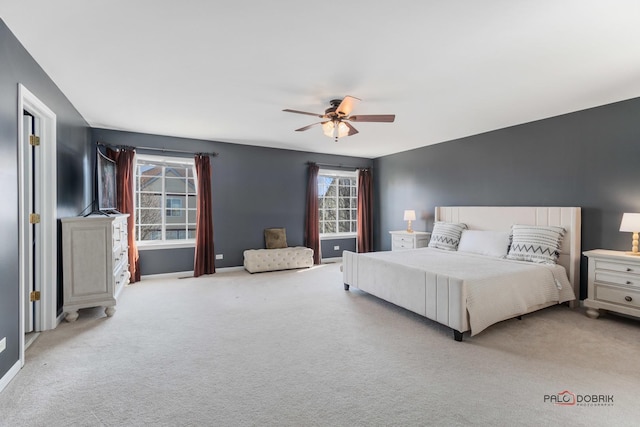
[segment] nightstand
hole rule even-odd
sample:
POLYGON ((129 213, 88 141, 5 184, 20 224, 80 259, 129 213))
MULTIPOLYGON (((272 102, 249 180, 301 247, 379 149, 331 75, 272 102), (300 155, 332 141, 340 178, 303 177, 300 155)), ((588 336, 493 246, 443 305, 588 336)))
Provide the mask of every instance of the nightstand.
POLYGON ((584 252, 583 254, 588 257, 588 298, 584 300, 584 305, 588 308, 586 312, 587 316, 593 318, 599 317, 601 309, 633 316, 640 317, 640 256, 629 255, 624 252, 598 249, 584 252))
POLYGON ((428 245, 430 239, 431 233, 418 231, 408 232, 403 230, 401 231, 390 231, 392 242, 391 247, 392 251, 408 249, 414 249, 424 247, 428 245))

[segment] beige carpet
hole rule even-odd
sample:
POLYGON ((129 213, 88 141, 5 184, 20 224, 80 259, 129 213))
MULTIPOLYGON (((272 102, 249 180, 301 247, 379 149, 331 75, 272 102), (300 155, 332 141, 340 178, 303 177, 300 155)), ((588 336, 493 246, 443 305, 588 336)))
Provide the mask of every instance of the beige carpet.
POLYGON ((454 341, 449 329, 356 290, 344 292, 338 263, 305 270, 256 274, 239 271, 225 272, 202 278, 145 280, 125 289, 114 317, 106 319, 101 309, 83 310, 77 323, 62 323, 56 330, 43 333, 27 352, 26 366, 0 395, 0 426, 279 426, 548 425, 637 425, 640 418, 640 322, 609 315, 597 320, 587 319, 581 311, 557 307, 499 324, 461 343, 454 341), (613 406, 560 406, 544 401, 545 395, 553 395, 566 390, 578 395, 613 395, 613 406))

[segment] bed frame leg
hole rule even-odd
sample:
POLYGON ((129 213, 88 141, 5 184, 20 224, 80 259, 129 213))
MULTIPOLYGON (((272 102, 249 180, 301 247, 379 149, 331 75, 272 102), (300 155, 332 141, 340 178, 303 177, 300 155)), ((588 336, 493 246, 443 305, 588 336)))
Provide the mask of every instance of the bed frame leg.
POLYGON ((521 316, 517 316, 518 321, 519 320, 522 320, 522 316, 520 315, 521 316))
POLYGON ((454 335, 454 337, 455 341, 462 342, 463 337, 463 333, 459 331, 454 329, 453 331, 454 335))
POLYGON ((350 287, 351 286, 345 283, 344 286, 344 290, 347 291, 349 290, 350 287))

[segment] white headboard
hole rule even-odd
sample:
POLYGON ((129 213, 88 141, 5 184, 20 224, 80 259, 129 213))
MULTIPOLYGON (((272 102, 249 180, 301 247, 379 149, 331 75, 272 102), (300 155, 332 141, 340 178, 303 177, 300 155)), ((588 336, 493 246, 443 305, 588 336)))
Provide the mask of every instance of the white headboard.
POLYGON ((435 221, 441 221, 465 223, 469 229, 482 230, 501 230, 508 231, 513 224, 563 226, 566 231, 561 248, 558 263, 566 269, 569 279, 572 284, 577 299, 580 299, 580 270, 581 248, 581 208, 577 207, 510 207, 506 206, 498 207, 481 206, 477 207, 465 206, 453 206, 449 207, 435 207, 435 221))

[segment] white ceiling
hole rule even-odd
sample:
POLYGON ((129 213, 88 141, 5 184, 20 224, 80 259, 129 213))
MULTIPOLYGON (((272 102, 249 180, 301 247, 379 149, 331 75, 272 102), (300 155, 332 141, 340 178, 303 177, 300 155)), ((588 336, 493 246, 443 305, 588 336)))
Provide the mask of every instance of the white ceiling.
POLYGON ((259 0, 120 0, 98 1, 74 0, 0 0, 0 16, 92 127, 96 127, 371 158, 640 96, 640 2, 636 0, 454 0, 351 0, 347 1, 259 0), (293 130, 316 121, 314 117, 281 112, 286 108, 322 113, 330 100, 347 95, 362 98, 353 114, 397 114, 395 123, 356 123, 360 134, 334 142, 317 127, 303 133, 293 130))

